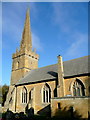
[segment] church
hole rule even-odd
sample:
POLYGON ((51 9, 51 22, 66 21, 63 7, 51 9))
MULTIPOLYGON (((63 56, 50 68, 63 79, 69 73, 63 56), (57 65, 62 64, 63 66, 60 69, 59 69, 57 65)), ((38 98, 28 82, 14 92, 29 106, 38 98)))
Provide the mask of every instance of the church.
POLYGON ((89 65, 89 56, 79 57, 81 58, 74 59, 67 61, 63 61, 63 60, 62 56, 58 55, 57 60, 57 64, 50 65, 45 67, 38 68, 38 64, 39 56, 36 52, 32 50, 32 40, 31 36, 30 19, 29 10, 27 10, 26 16, 23 33, 22 34, 22 39, 21 41, 19 51, 17 48, 16 51, 12 56, 12 66, 11 79, 9 88, 9 92, 8 92, 6 101, 4 105, 4 110, 8 109, 14 112, 27 112, 25 111, 31 108, 33 109, 34 114, 45 114, 50 112, 51 110, 51 115, 54 116, 57 109, 63 109, 67 106, 67 110, 71 105, 73 108, 73 110, 79 112, 77 113, 83 117, 81 118, 87 118, 90 114, 90 79, 89 74, 90 76, 89 65))

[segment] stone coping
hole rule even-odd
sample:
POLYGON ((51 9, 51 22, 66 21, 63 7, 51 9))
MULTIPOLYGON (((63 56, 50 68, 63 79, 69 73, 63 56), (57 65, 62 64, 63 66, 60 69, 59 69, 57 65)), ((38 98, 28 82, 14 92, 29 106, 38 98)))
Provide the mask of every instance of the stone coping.
POLYGON ((79 99, 84 98, 90 99, 90 96, 78 96, 72 97, 74 96, 70 96, 66 97, 55 97, 50 99, 76 99, 81 98, 79 99))

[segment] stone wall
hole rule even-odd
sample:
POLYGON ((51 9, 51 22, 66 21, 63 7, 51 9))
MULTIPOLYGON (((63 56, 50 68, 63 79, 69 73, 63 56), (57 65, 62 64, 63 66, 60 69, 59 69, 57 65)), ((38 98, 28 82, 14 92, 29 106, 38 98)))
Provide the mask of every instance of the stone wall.
POLYGON ((65 97, 63 98, 55 98, 51 99, 51 108, 52 116, 55 116, 56 115, 56 111, 59 110, 58 105, 59 103, 60 105, 60 109, 62 110, 66 108, 67 110, 72 106, 75 112, 76 110, 79 116, 80 114, 82 118, 88 118, 88 111, 90 114, 90 104, 89 106, 90 102, 90 97, 65 97))
MULTIPOLYGON (((34 109, 34 113, 37 114, 37 113, 41 114, 42 112, 44 113, 49 109, 50 109, 50 104, 52 105, 51 106, 53 106, 53 104, 55 104, 55 110, 57 107, 57 103, 59 102, 58 99, 51 99, 51 103, 44 103, 43 103, 42 99, 43 99, 42 87, 43 88, 45 84, 48 84, 50 88, 51 92, 51 98, 57 97, 57 92, 55 96, 55 93, 57 89, 56 84, 56 80, 51 81, 50 79, 49 81, 45 82, 44 81, 36 83, 25 85, 23 85, 15 87, 14 92, 13 89, 14 86, 10 87, 9 92, 7 96, 7 100, 5 104, 7 110, 8 107, 10 107, 8 108, 14 112, 25 112, 25 110, 28 104, 28 108, 29 108, 33 107, 34 109), (27 91, 27 103, 22 103, 22 91, 23 87, 26 87, 27 91), (32 88, 33 90, 33 97, 32 102, 31 100, 29 104, 29 93, 31 90, 32 88), (9 101, 12 96, 12 102, 9 103, 9 101), (58 102, 55 102, 56 101, 58 102)), ((72 78, 64 79, 65 85, 65 95, 64 97, 66 98, 63 100, 66 101, 66 104, 68 100, 68 104, 72 105, 71 103, 75 102, 74 101, 78 104, 78 102, 83 101, 83 99, 86 100, 84 96, 82 99, 73 98, 72 91, 72 89, 73 81, 77 79, 81 80, 85 87, 85 94, 86 96, 90 96, 89 89, 88 91, 90 84, 89 85, 90 78, 87 77, 89 76, 80 76, 80 77, 76 77, 72 78), (67 97, 65 96, 72 96, 72 99, 70 99, 67 97)), ((65 104, 66 106, 65 101, 63 104, 63 105, 65 104)), ((54 107, 51 108, 53 109, 51 110, 54 110, 54 107)), ((59 100, 62 101, 62 99, 59 100)), ((82 105, 82 102, 81 103, 82 105)))
POLYGON ((56 84, 55 81, 47 81, 49 82, 44 82, 40 83, 32 84, 20 86, 17 87, 17 97, 16 108, 16 112, 21 112, 21 111, 25 112, 25 109, 28 103, 28 110, 31 106, 32 107, 34 108, 34 112, 35 114, 39 113, 43 113, 41 112, 49 108, 50 107, 50 103, 43 103, 42 98, 43 100, 43 96, 42 93, 43 95, 42 90, 43 88, 46 83, 50 86, 51 92, 51 97, 54 97, 54 89, 56 88, 56 84), (23 104, 25 103, 22 103, 22 95, 21 97, 23 87, 26 87, 27 91, 27 96, 28 100, 27 98, 27 103, 23 104), (33 98, 31 102, 29 104, 29 93, 32 88, 33 90, 33 98))

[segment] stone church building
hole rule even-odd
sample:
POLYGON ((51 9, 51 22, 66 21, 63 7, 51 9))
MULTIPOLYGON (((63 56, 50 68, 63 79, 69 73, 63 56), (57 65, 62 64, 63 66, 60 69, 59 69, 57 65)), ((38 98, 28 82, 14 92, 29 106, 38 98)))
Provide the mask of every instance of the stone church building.
POLYGON ((9 90, 6 101, 4 105, 4 110, 8 109, 14 112, 24 112, 28 109, 32 108, 34 112, 34 114, 45 114, 50 111, 52 116, 55 115, 56 110, 59 109, 63 109, 67 106, 67 110, 70 106, 72 106, 74 111, 75 109, 78 113, 78 114, 82 116, 82 118, 87 118, 90 113, 90 104, 89 106, 90 100, 90 79, 89 75, 90 75, 88 59, 89 59, 89 56, 86 56, 79 58, 66 61, 63 62, 62 58, 63 57, 59 55, 57 58, 58 60, 57 64, 54 64, 49 66, 38 68, 38 64, 39 56, 35 51, 32 51, 32 40, 31 36, 30 19, 29 10, 27 10, 25 23, 21 41, 19 50, 17 49, 15 53, 12 56, 13 61, 12 62, 12 67, 11 80, 9 90))

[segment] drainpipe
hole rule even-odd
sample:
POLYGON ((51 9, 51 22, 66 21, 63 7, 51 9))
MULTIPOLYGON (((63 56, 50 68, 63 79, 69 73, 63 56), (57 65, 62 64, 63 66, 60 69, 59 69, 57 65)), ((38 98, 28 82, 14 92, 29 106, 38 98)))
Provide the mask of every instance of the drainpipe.
POLYGON ((63 63, 62 56, 59 55, 57 58, 58 58, 58 81, 57 92, 57 96, 60 97, 64 97, 65 93, 64 95, 64 76, 63 63))

